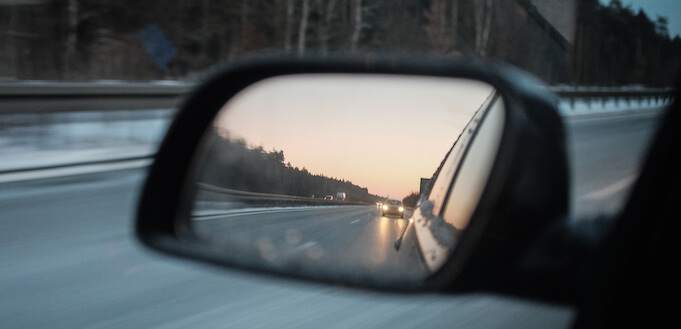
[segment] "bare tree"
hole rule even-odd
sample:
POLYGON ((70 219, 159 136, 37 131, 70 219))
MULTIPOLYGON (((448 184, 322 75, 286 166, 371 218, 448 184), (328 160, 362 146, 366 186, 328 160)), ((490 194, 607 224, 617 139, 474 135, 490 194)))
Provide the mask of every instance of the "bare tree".
POLYGON ((319 8, 324 8, 323 16, 324 18, 323 22, 320 24, 319 31, 320 47, 323 54, 327 54, 329 48, 330 32, 332 23, 336 13, 336 0, 328 0, 325 7, 323 4, 323 0, 319 0, 319 8))
POLYGON ((79 9, 79 5, 78 0, 68 0, 67 9, 67 21, 68 23, 67 32, 65 60, 65 72, 69 72, 73 71, 73 65, 75 65, 75 61, 76 47, 78 41, 79 9))
POLYGON ((440 54, 448 54, 453 48, 454 44, 453 33, 448 27, 447 14, 447 5, 446 0, 432 0, 431 3, 430 8, 424 12, 424 14, 428 23, 424 27, 425 30, 434 51, 440 54))
POLYGON ((454 47, 456 47, 458 30, 458 24, 459 4, 459 0, 451 0, 451 4, 450 17, 451 17, 450 22, 452 34, 452 41, 454 45, 454 47))
POLYGON ((309 0, 303 0, 303 4, 300 21, 298 33, 298 39, 297 54, 302 55, 305 50, 306 38, 306 34, 308 26, 309 17, 310 9, 310 5, 309 0))
POLYGON ((489 35, 494 2, 491 0, 484 0, 484 2, 480 1, 475 2, 474 12, 475 18, 475 52, 482 57, 486 57, 487 45, 489 35))
POLYGON ((350 50, 356 52, 359 41, 361 33, 363 21, 363 15, 362 0, 351 0, 352 8, 352 27, 353 25, 352 34, 350 40, 350 50))
POLYGON ((286 14, 285 25, 284 44, 284 48, 288 53, 292 48, 292 42, 293 22, 295 10, 294 4, 294 0, 286 0, 286 14))

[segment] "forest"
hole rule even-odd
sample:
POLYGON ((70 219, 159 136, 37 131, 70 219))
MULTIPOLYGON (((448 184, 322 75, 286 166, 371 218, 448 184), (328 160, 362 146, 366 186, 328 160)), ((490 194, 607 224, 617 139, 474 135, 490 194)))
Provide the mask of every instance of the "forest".
POLYGON ((301 168, 295 167, 285 161, 284 150, 275 150, 267 151, 258 146, 254 147, 246 144, 243 140, 220 137, 216 136, 213 140, 198 181, 219 187, 242 191, 305 197, 317 199, 323 199, 327 194, 335 197, 338 192, 346 193, 346 202, 374 204, 386 198, 370 194, 367 188, 356 185, 349 181, 311 173, 305 167, 301 168))
POLYGON ((575 0, 574 38, 567 38, 556 30, 529 0, 186 0, 172 1, 126 0, 109 1, 93 0, 32 0, 10 2, 0 5, 0 80, 151 80, 162 79, 195 80, 204 76, 215 64, 273 52, 300 55, 352 54, 358 56, 373 56, 391 54, 472 58, 503 61, 527 70, 551 84, 613 86, 642 85, 654 87, 671 85, 681 66, 681 38, 669 36, 666 17, 649 17, 644 11, 636 11, 615 0, 604 6, 596 0, 575 0))
POLYGON ((670 86, 676 82, 681 65, 681 40, 678 34, 671 39, 667 26, 667 17, 650 18, 644 11, 634 11, 617 0, 612 0, 608 6, 602 6, 595 0, 580 0, 578 4, 578 21, 576 35, 577 42, 574 48, 573 80, 583 85, 615 86, 619 85, 670 86))

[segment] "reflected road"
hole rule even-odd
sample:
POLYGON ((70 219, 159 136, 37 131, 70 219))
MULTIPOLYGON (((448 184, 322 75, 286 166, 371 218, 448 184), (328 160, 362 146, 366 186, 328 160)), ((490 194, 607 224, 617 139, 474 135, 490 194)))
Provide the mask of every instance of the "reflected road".
MULTIPOLYGON (((380 275, 384 280, 388 278, 409 280, 426 277, 427 272, 418 250, 411 229, 405 237, 398 252, 395 248, 395 243, 401 236, 409 220, 393 216, 381 216, 381 211, 372 205, 370 206, 325 206, 262 208, 253 208, 246 210, 234 210, 221 215, 199 217, 192 226, 196 234, 224 246, 226 256, 239 255, 241 260, 251 265, 255 261, 263 261, 269 266, 275 266, 287 269, 303 261, 313 264, 310 270, 315 273, 328 271, 335 277, 349 277, 367 275, 380 275)), ((405 218, 411 217, 411 210, 406 210, 405 218)))

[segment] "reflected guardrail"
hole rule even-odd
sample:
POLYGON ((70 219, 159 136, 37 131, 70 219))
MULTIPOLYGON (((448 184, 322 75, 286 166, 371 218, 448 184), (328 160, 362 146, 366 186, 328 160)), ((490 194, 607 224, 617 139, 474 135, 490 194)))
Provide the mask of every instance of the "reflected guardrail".
MULTIPOLYGON (((289 201, 314 201, 314 197, 306 197, 276 194, 253 192, 230 189, 217 186, 205 183, 197 183, 198 190, 200 191, 216 193, 220 195, 227 196, 244 200, 266 200, 289 201)), ((320 202, 325 200, 316 200, 320 202)))
POLYGON ((225 188, 205 183, 197 183, 197 195, 195 199, 206 202, 239 202, 264 205, 320 205, 372 205, 370 203, 347 201, 325 200, 318 198, 266 193, 244 191, 225 188))

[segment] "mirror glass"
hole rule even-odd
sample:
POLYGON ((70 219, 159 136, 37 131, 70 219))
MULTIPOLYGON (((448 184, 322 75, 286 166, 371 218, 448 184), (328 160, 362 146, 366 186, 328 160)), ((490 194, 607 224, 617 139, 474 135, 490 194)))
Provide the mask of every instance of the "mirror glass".
POLYGON ((188 187, 190 218, 183 218, 188 238, 202 240, 226 261, 235 265, 327 280, 386 286, 417 285, 436 271, 451 254, 469 222, 486 184, 503 132, 505 111, 502 99, 493 87, 485 83, 465 79, 411 76, 344 74, 302 74, 282 76, 261 81, 243 90, 224 105, 207 132, 194 162, 195 174, 188 187))

